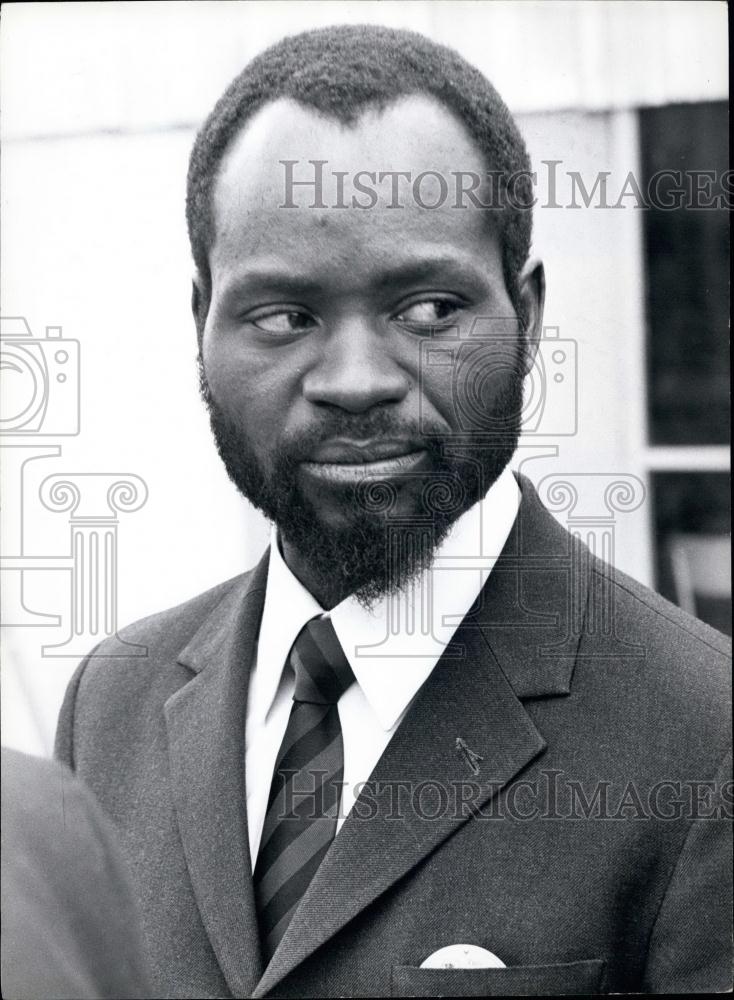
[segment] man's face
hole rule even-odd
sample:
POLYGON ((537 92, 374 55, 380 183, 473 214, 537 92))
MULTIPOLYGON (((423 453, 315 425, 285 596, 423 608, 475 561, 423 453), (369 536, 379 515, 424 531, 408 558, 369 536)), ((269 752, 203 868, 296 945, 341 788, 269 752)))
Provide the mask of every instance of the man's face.
MULTIPOLYGON (((235 140, 221 166, 212 197, 216 236, 210 253, 211 299, 201 341, 202 384, 219 450, 237 487, 277 523, 288 560, 327 607, 355 591, 367 604, 425 565, 454 520, 484 494, 509 460, 517 442, 526 351, 503 275, 497 218, 455 195, 455 171, 486 173, 480 154, 457 120, 434 99, 406 97, 383 111, 369 110, 350 127, 282 99, 263 108, 235 140), (418 193, 426 208, 413 198, 411 182, 401 181, 397 200, 388 179, 381 184, 361 173, 362 182, 378 190, 377 203, 369 208, 352 207, 352 198, 369 203, 352 181, 362 172, 410 171, 412 180, 425 171, 439 173, 450 185, 450 195, 442 199, 439 180, 428 174, 418 193), (312 160, 327 161, 323 168, 323 208, 314 208, 314 185, 286 187, 285 161, 295 161, 293 180, 314 179, 312 160), (412 556, 391 561, 390 552, 407 549, 412 556)), ((530 311, 537 310, 536 284, 530 283, 530 311)))

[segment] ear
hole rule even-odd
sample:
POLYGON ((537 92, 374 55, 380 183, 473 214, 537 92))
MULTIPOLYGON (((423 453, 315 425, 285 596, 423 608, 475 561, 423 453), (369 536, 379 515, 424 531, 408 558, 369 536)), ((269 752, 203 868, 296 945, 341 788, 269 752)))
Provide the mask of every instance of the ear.
POLYGON ((201 347, 210 301, 210 295, 208 289, 208 284, 204 280, 198 270, 195 270, 192 279, 191 307, 196 327, 198 343, 201 347))
POLYGON ((530 258, 524 266, 518 281, 522 315, 525 325, 526 350, 525 365, 525 375, 531 370, 542 334, 545 293, 545 276, 543 262, 537 258, 530 258))

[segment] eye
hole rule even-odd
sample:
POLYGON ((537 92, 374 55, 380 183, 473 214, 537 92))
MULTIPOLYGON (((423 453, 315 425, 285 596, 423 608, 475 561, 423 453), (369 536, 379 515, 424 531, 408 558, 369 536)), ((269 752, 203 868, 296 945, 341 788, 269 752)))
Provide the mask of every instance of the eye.
POLYGON ((247 321, 262 331, 276 335, 286 336, 305 332, 313 328, 317 325, 312 316, 305 311, 293 309, 273 309, 268 312, 261 312, 247 317, 247 321))
POLYGON ((432 297, 415 302, 403 309, 395 316, 396 320, 411 328, 418 328, 422 329, 440 327, 449 325, 456 318, 462 307, 460 303, 452 299, 441 297, 432 297))

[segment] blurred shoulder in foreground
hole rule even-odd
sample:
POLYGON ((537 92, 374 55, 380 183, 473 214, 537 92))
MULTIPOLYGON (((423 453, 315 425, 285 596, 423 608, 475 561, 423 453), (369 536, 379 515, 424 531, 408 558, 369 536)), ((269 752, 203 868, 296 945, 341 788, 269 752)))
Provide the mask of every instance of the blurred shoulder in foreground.
POLYGON ((2 995, 10 1000, 80 998, 135 998, 149 995, 136 913, 125 867, 117 847, 113 827, 87 788, 62 765, 2 748, 2 995))

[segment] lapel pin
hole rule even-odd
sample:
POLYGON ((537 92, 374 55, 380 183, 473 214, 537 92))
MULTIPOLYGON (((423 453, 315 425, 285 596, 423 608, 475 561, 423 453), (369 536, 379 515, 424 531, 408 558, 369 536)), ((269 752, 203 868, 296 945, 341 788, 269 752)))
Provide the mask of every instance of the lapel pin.
POLYGON ((462 738, 457 738, 455 744, 456 749, 465 760, 475 776, 480 773, 479 761, 483 761, 484 757, 472 750, 462 738))

